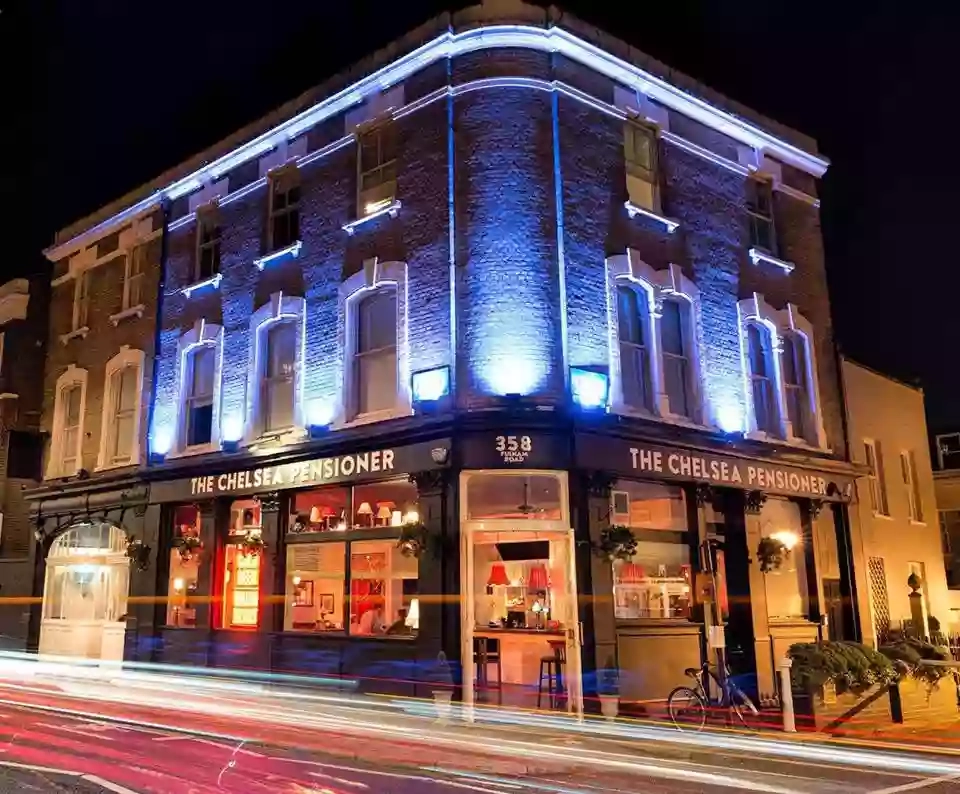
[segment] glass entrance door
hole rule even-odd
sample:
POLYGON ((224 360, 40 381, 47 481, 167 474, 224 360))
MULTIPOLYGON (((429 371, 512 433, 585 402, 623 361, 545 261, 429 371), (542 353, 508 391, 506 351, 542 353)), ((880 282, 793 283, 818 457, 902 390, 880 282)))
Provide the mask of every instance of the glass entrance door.
POLYGON ((462 659, 465 703, 559 710, 582 714, 581 643, 572 532, 569 525, 565 473, 556 472, 466 472, 462 475, 461 572, 462 659))

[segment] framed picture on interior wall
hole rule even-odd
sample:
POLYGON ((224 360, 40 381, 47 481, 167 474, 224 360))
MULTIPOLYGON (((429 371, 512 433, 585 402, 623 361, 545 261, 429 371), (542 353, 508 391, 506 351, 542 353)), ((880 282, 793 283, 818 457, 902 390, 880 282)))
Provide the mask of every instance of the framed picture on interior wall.
POLYGON ((319 597, 319 608, 322 613, 332 613, 334 610, 334 594, 321 594, 319 597))

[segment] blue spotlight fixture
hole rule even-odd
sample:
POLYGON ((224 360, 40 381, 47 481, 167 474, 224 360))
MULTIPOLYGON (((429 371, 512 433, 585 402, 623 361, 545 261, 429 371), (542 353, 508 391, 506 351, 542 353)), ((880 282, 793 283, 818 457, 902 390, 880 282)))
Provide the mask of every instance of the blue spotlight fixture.
POLYGON ((609 379, 607 374, 582 368, 572 367, 570 373, 571 392, 574 403, 584 410, 605 410, 608 401, 609 389, 609 379))

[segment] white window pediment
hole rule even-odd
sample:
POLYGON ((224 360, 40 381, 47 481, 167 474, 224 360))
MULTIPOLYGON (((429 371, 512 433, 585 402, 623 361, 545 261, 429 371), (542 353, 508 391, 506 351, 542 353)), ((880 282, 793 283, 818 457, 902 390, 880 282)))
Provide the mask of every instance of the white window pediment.
POLYGON ((303 298, 279 293, 272 294, 270 300, 252 315, 250 323, 250 352, 248 360, 247 403, 244 438, 247 443, 253 443, 265 436, 293 441, 303 436, 305 425, 303 398, 304 369, 303 364, 304 328, 306 306, 303 298), (282 415, 292 419, 292 424, 281 428, 269 423, 282 415), (281 347, 292 347, 292 362, 281 354, 281 347), (277 401, 289 399, 290 405, 281 410, 277 401))
MULTIPOLYGON (((754 323, 763 327, 769 334, 772 351, 772 374, 779 429, 776 435, 781 441, 823 449, 828 448, 819 397, 818 371, 814 328, 794 304, 788 304, 782 309, 775 309, 757 292, 748 297, 738 302, 743 348, 743 363, 745 378, 749 381, 751 372, 748 328, 754 323), (784 355, 790 356, 790 361, 784 360, 784 355)), ((751 407, 748 433, 767 440, 769 434, 758 430, 752 387, 748 382, 747 397, 751 407)))
POLYGON ((195 454, 218 450, 221 436, 220 427, 220 405, 223 329, 219 325, 200 320, 181 336, 178 345, 177 372, 178 395, 177 418, 177 431, 174 446, 175 454, 195 454))
POLYGON ((363 268, 342 283, 339 290, 341 309, 341 348, 344 352, 341 397, 336 425, 341 426, 374 422, 411 415, 409 348, 407 313, 407 265, 403 262, 380 262, 376 257, 364 262, 363 268), (389 385, 384 386, 388 392, 375 400, 365 401, 359 392, 372 393, 369 380, 376 379, 378 383, 388 384, 395 373, 394 399, 390 400, 389 385), (371 347, 362 340, 361 320, 367 332, 381 339, 385 330, 395 330, 384 343, 374 342, 379 347, 371 347), (395 316, 395 326, 387 329, 372 316, 367 312, 385 312, 395 316))
POLYGON ((631 414, 689 425, 701 425, 706 415, 699 383, 699 290, 674 263, 662 270, 655 270, 631 249, 606 260, 611 411, 627 415, 631 414), (622 316, 635 305, 626 290, 631 290, 640 299, 637 319, 622 316))
POLYGON ((97 469, 107 469, 140 464, 140 437, 143 383, 143 371, 145 356, 143 351, 123 346, 118 354, 108 361, 105 370, 103 407, 97 469))
POLYGON ((55 397, 50 448, 44 477, 50 479, 73 476, 82 468, 82 453, 86 403, 87 370, 79 368, 71 364, 58 378, 55 387, 55 397))

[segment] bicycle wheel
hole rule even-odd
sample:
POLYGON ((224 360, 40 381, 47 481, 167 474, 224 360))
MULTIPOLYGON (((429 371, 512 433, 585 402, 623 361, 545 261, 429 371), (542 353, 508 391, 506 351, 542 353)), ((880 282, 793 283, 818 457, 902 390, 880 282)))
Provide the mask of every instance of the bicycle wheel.
POLYGON ((742 725, 745 727, 756 727, 759 711, 748 695, 735 686, 731 685, 729 695, 729 704, 742 725))
POLYGON ((704 727, 707 714, 706 704, 700 694, 694 690, 687 687, 677 687, 670 693, 667 703, 668 714, 677 729, 699 731, 704 727))

